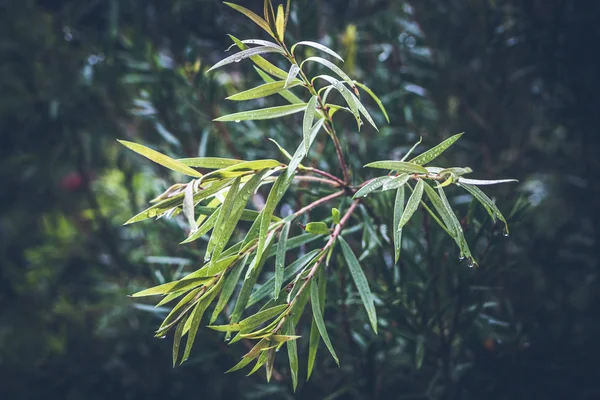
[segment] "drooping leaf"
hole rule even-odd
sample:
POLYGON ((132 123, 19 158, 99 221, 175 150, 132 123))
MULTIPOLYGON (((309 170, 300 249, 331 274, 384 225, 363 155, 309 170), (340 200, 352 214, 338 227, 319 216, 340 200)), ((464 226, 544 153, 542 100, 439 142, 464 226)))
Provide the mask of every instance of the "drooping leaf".
POLYGON ((203 296, 197 304, 189 318, 190 318, 191 322, 188 333, 188 337, 186 343, 186 347, 182 358, 182 362, 187 360, 191 351, 201 320, 206 310, 218 293, 223 282, 223 278, 222 276, 218 283, 203 296))
POLYGON ((410 148, 408 152, 404 155, 400 161, 404 162, 413 152, 419 145, 422 141, 422 135, 417 142, 410 148))
MULTIPOLYGON (((287 267, 284 271, 282 282, 286 282, 296 275, 314 260, 320 249, 315 249, 299 258, 287 267)), ((272 293, 275 287, 275 278, 273 277, 266 282, 259 288, 253 292, 248 301, 246 307, 249 307, 259 302, 272 293)))
POLYGON ((219 213, 220 207, 209 216, 199 228, 194 231, 182 242, 179 244, 184 244, 189 243, 198 239, 203 236, 210 231, 214 227, 218 217, 219 213))
POLYGON ((480 202, 494 221, 496 217, 506 225, 504 231, 507 236, 509 234, 509 230, 507 221, 494 202, 482 191, 478 187, 460 182, 460 186, 466 190, 476 199, 480 202))
POLYGON ((142 145, 124 140, 118 140, 118 142, 133 151, 145 157, 154 162, 172 170, 186 175, 198 178, 203 176, 202 174, 186 165, 161 153, 142 145))
POLYGON ((305 227, 305 231, 313 234, 320 235, 326 235, 330 234, 330 231, 328 225, 323 222, 310 222, 312 223, 308 223, 305 227))
POLYGON ((193 232, 197 230, 197 226, 195 217, 194 212, 194 183, 192 180, 186 187, 184 194, 183 209, 183 213, 187 220, 190 226, 190 230, 193 232))
POLYGON ((427 174, 428 172, 425 168, 418 165, 412 163, 392 160, 386 160, 384 161, 378 161, 367 164, 365 167, 392 170, 404 173, 423 174, 427 174))
POLYGON ((211 67, 207 72, 211 71, 226 65, 239 62, 246 58, 256 55, 267 53, 283 53, 283 50, 270 46, 259 46, 261 47, 256 47, 243 50, 220 61, 211 67))
POLYGON ((286 179, 285 174, 281 174, 277 179, 273 185, 270 192, 265 205, 261 213, 261 222, 258 242, 257 253, 261 253, 264 251, 266 244, 266 239, 269 227, 271 223, 271 218, 277 205, 285 193, 285 192, 289 186, 290 181, 286 179))
POLYGON ((178 324, 178 325, 175 331, 175 333, 173 343, 172 357, 173 367, 175 367, 177 363, 178 359, 180 345, 182 337, 185 324, 184 320, 178 324))
POLYGON ((316 62, 326 67, 332 71, 336 74, 351 87, 355 87, 354 81, 340 68, 336 65, 331 62, 331 61, 324 59, 320 57, 309 57, 304 60, 301 64, 301 68, 306 62, 316 62))
MULTIPOLYGON (((296 391, 298 382, 298 358, 297 345, 296 340, 290 340, 286 342, 286 346, 288 351, 288 356, 290 369, 290 373, 292 380, 293 388, 294 392, 296 391)), ((292 319, 288 318, 285 324, 285 334, 291 336, 295 335, 295 328, 292 319)))
POLYGON ((375 178, 370 181, 361 188, 354 194, 353 198, 358 198, 367 196, 370 193, 378 189, 384 185, 384 184, 389 181, 393 179, 388 176, 383 176, 381 177, 375 178))
MULTIPOLYGON (((207 246, 204 259, 207 261, 213 259, 217 260, 225 246, 228 239, 224 237, 227 230, 228 232, 227 226, 235 202, 238 197, 238 192, 241 180, 240 177, 236 178, 231 186, 219 211, 219 215, 215 223, 215 227, 207 246)), ((236 220, 233 224, 237 224, 236 220)))
POLYGON ((416 185, 415 188, 408 201, 400 219, 399 226, 396 228, 399 230, 403 228, 406 223, 407 223, 417 210, 423 194, 424 188, 424 180, 419 180, 416 185))
POLYGON ((373 296, 369 287, 367 279, 357 259, 349 245, 341 235, 338 239, 340 243, 343 255, 350 271, 352 277, 358 290, 359 294, 368 316, 371 326, 375 333, 377 333, 377 321, 376 310, 374 305, 373 296))
POLYGON ((273 42, 260 39, 246 39, 241 41, 244 44, 255 44, 261 46, 272 47, 277 49, 283 52, 284 51, 282 47, 280 45, 273 42))
POLYGON ((305 102, 300 104, 294 104, 247 111, 240 112, 223 116, 216 119, 214 121, 222 122, 231 121, 254 120, 260 120, 273 119, 297 113, 305 110, 306 106, 305 102))
POLYGON ((241 274, 246 264, 250 254, 246 254, 242 260, 238 264, 230 273, 226 279, 223 285, 219 299, 212 314, 209 324, 213 324, 219 315, 226 306, 234 292, 236 286, 239 281, 241 274))
MULTIPOLYGON (((311 300, 313 315, 314 320, 320 335, 329 351, 339 367, 339 360, 332 345, 328 334, 326 329, 322 311, 320 305, 320 298, 319 287, 318 283, 313 280, 311 283, 311 300)), ((322 277, 321 281, 324 281, 326 279, 322 277)))
POLYGON ((307 105, 304 116, 303 121, 303 141, 305 148, 305 153, 308 154, 310 145, 311 145, 310 139, 310 135, 312 130, 314 118, 316 113, 317 102, 318 100, 317 96, 312 96, 307 105))
POLYGON ((464 133, 459 133, 445 140, 436 146, 429 150, 410 160, 410 162, 420 165, 424 165, 430 162, 436 158, 440 155, 460 138, 464 133))
POLYGON ((293 80, 288 83, 287 81, 277 81, 270 83, 266 83, 257 87, 241 92, 231 96, 227 97, 227 100, 237 101, 241 101, 261 98, 276 94, 282 91, 295 86, 296 86, 302 83, 297 80, 293 80))
POLYGON ((189 290, 194 288, 200 286, 209 280, 209 278, 194 278, 190 279, 184 279, 176 281, 163 284, 150 288, 140 291, 129 296, 132 297, 142 297, 158 295, 163 295, 171 293, 185 290, 189 290))
POLYGON ((277 247, 277 251, 275 264, 274 287, 274 299, 277 300, 280 292, 284 277, 285 261, 285 257, 288 237, 290 226, 289 222, 284 225, 282 229, 277 247))
POLYGON ((447 211, 447 215, 450 219, 448 223, 454 226, 455 233, 457 231, 457 236, 455 240, 460 249, 461 257, 467 258, 470 266, 477 266, 477 263, 474 259, 472 255, 467 242, 464 235, 460 222, 454 213, 450 204, 447 198, 443 189, 438 187, 437 191, 440 198, 444 206, 447 211))
POLYGON ((227 2, 223 3, 238 11, 246 16, 268 33, 271 36, 275 37, 268 23, 262 18, 250 10, 242 6, 227 2))
POLYGON ((291 51, 293 54, 297 46, 302 46, 300 45, 312 47, 316 49, 324 52, 334 57, 343 62, 344 62, 343 58, 341 56, 331 49, 319 43, 311 41, 301 41, 296 43, 291 47, 291 51))
POLYGON ((458 238, 459 232, 461 229, 460 224, 455 216, 450 214, 452 211, 448 209, 440 197, 432 187, 428 184, 425 184, 424 187, 426 193, 432 204, 442 219, 445 225, 450 232, 453 238, 458 238))
POLYGON ((401 249, 402 233, 402 229, 399 229, 401 216, 404 212, 405 192, 404 186, 400 186, 397 190, 394 207, 393 225, 392 227, 393 231, 393 235, 395 255, 395 263, 397 263, 400 257, 401 249))
MULTIPOLYGON (((249 58, 255 65, 260 68, 260 72, 269 74, 280 79, 286 79, 287 73, 276 66, 259 55, 254 55, 249 58)), ((241 50, 246 50, 250 47, 247 46, 238 39, 232 35, 228 35, 240 49, 241 50)))
POLYGON ((349 92, 348 93, 353 99, 354 103, 363 117, 366 118, 369 123, 377 130, 378 130, 378 128, 366 108, 358 98, 353 94, 349 92))
MULTIPOLYGON (((315 304, 316 304, 320 311, 321 315, 323 314, 325 306, 326 286, 326 278, 324 273, 324 269, 321 268, 317 273, 317 283, 314 279, 311 283, 310 294, 311 306, 314 310, 315 304), (317 285, 318 302, 313 303, 313 292, 312 285, 317 285)), ((309 344, 308 364, 307 369, 307 381, 310 377, 313 370, 320 339, 320 333, 313 313, 313 317, 311 322, 311 326, 309 344)))
MULTIPOLYGON (((288 179, 290 179, 295 172, 297 168, 306 155, 306 147, 303 140, 298 147, 295 152, 288 166, 286 173, 288 179)), ((310 147, 319 132, 323 126, 325 119, 321 117, 315 124, 312 128, 310 135, 309 146, 310 147)))
POLYGON ((359 87, 367 92, 376 103, 379 107, 383 114, 387 122, 389 123, 390 121, 388 114, 381 100, 375 94, 372 90, 365 85, 359 82, 355 81, 353 82, 359 87))

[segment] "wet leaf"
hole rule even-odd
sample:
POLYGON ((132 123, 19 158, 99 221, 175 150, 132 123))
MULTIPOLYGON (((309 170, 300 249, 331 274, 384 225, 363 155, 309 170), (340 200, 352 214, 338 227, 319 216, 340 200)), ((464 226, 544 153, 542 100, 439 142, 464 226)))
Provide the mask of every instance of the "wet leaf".
MULTIPOLYGON (((314 320, 320 335, 329 351, 339 367, 339 360, 332 345, 328 334, 325 325, 323 318, 323 313, 321 309, 320 302, 320 295, 322 298, 322 294, 319 293, 319 284, 313 280, 311 283, 311 300, 313 315, 314 320)), ((319 281, 325 281, 324 275, 319 281)))
POLYGON ((307 104, 304 103, 300 104, 294 104, 247 111, 226 115, 218 118, 213 121, 223 122, 230 121, 255 120, 263 120, 277 118, 297 113, 305 110, 307 104))
POLYGON ((261 98, 273 95, 287 89, 301 84, 300 80, 293 80, 288 83, 287 81, 277 81, 269 83, 264 84, 259 86, 236 94, 231 96, 227 97, 227 100, 237 101, 241 101, 261 98))
POLYGON ((427 174, 428 172, 426 169, 418 165, 412 163, 392 160, 387 160, 383 161, 378 161, 367 164, 365 167, 383 169, 391 170, 405 173, 422 174, 427 174))
POLYGON ((239 62, 246 58, 256 55, 267 53, 278 53, 282 54, 284 53, 281 48, 277 48, 270 46, 260 46, 241 51, 222 60, 217 63, 210 68, 207 72, 209 72, 226 65, 239 62))
POLYGON ((400 219, 399 225, 397 229, 402 229, 406 223, 407 223, 417 210, 423 194, 424 188, 424 180, 419 180, 415 187, 415 188, 408 201, 400 219))
POLYGON ((186 165, 161 153, 142 145, 124 140, 118 140, 118 142, 133 151, 145 157, 154 162, 172 170, 186 175, 198 178, 203 176, 202 174, 186 165))
POLYGON ((223 168, 242 163, 245 161, 241 160, 222 158, 204 157, 202 158, 192 158, 178 159, 177 161, 190 167, 194 167, 210 169, 218 169, 223 168))
POLYGON ((381 177, 375 178, 370 181, 357 191, 353 197, 354 199, 367 196, 370 193, 382 187, 388 181, 392 180, 392 178, 388 176, 383 176, 381 177))
POLYGON ((297 46, 308 46, 316 49, 326 53, 334 57, 343 62, 344 62, 343 58, 341 56, 331 49, 319 43, 311 41, 302 41, 295 43, 291 48, 291 52, 294 53, 297 46))
POLYGON ((404 212, 405 190, 403 186, 398 188, 396 193, 394 209, 393 226, 393 234, 395 254, 395 263, 398 263, 401 251, 402 231, 399 227, 401 217, 404 212))
POLYGON ((284 276, 285 262, 285 257, 288 237, 290 226, 289 222, 284 225, 282 229, 277 247, 276 259, 275 264, 274 287, 274 299, 277 300, 283 283, 284 276))
POLYGON ((303 141, 305 148, 305 153, 308 154, 310 145, 311 145, 310 137, 313 125, 314 118, 316 113, 317 102, 318 100, 317 96, 312 96, 307 105, 304 116, 303 121, 303 141))
POLYGON ((460 133, 449 138, 445 140, 436 146, 429 150, 410 160, 410 162, 420 165, 424 165, 430 162, 439 156, 463 135, 463 133, 460 133))
POLYGON ((212 325, 208 327, 212 329, 221 332, 231 332, 245 330, 250 330, 263 323, 280 315, 288 306, 288 304, 282 304, 259 312, 237 323, 226 325, 212 325))
POLYGON ((375 94, 372 90, 365 85, 359 82, 355 81, 353 82, 359 87, 367 92, 373 99, 379 107, 388 123, 390 122, 389 117, 385 108, 381 100, 375 94))
POLYGON ((250 19, 264 30, 271 36, 275 37, 274 34, 266 21, 262 18, 250 10, 242 6, 227 2, 223 3, 243 14, 250 19))
POLYGON ((326 235, 330 234, 330 231, 328 225, 323 222, 311 222, 306 225, 305 230, 307 232, 318 235, 326 235))

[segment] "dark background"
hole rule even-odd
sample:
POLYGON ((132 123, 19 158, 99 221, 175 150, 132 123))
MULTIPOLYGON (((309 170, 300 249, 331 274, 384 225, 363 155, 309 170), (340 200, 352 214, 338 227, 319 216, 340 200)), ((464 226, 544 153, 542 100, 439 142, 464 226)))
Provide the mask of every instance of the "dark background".
MULTIPOLYGON (((452 327, 455 341, 446 346, 435 341, 436 333, 425 326, 419 334, 432 340, 421 367, 414 362, 414 336, 401 334, 394 298, 415 292, 389 292, 377 309, 389 327, 377 337, 356 324, 346 345, 337 337, 343 368, 337 369, 321 350, 315 375, 293 396, 283 355, 278 363, 280 378, 269 384, 258 374, 246 379, 242 373, 223 374, 242 354, 243 348, 227 347, 215 333, 201 332, 189 362, 172 370, 169 341, 152 338, 162 312, 127 299, 126 294, 171 277, 181 260, 148 260, 149 255, 193 259, 199 250, 176 245, 182 239, 181 220, 121 227, 124 222, 172 181, 169 175, 120 147, 115 138, 132 139, 178 157, 203 155, 254 158, 277 154, 264 140, 269 135, 291 149, 301 134, 282 121, 261 125, 230 126, 212 124, 211 119, 233 109, 225 97, 258 81, 249 65, 241 63, 216 74, 204 75, 205 68, 223 57, 228 32, 244 38, 265 36, 242 16, 213 0, 116 0, 62 1, 4 0, 0 6, 0 399, 218 399, 222 398, 375 399, 600 399, 600 292, 598 260, 600 233, 600 151, 598 126, 600 113, 600 2, 579 0, 295 0, 287 40, 318 40, 339 51, 346 59, 345 70, 371 87, 384 101, 393 122, 387 126, 373 107, 381 131, 354 132, 348 120, 340 122, 342 139, 356 169, 367 162, 403 154, 421 135, 429 146, 456 132, 467 132, 446 158, 450 164, 471 166, 482 178, 519 178, 519 184, 490 190, 500 208, 510 217, 511 237, 507 239, 488 223, 486 245, 475 247, 482 268, 458 276, 458 289, 442 293, 442 299, 461 311, 452 327)), ((254 10, 262 10, 262 0, 241 2, 254 10)), ((416 301, 416 313, 427 312, 427 302, 416 301)), ((403 257, 418 259, 418 250, 408 250, 403 257)))

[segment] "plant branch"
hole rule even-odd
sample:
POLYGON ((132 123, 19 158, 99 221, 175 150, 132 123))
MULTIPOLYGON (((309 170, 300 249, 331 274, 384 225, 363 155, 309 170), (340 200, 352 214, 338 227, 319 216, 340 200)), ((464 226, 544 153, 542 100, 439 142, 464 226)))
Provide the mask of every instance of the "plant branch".
POLYGON ((293 178, 296 180, 301 181, 314 182, 326 184, 331 186, 338 187, 341 185, 337 182, 330 179, 321 178, 317 177, 309 176, 298 176, 298 175, 293 178))

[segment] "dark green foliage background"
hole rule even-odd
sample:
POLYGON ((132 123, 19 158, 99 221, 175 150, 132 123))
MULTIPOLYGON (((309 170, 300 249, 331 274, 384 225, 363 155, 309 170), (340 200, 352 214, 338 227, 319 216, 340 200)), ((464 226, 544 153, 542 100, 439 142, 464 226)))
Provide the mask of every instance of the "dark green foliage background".
MULTIPOLYGON (((0 6, 0 399, 14 399, 328 398, 385 399, 600 399, 597 361, 600 354, 600 292, 598 262, 600 215, 598 112, 600 105, 600 63, 594 47, 600 38, 600 3, 571 0, 526 1, 510 0, 347 0, 294 1, 288 40, 321 40, 346 57, 345 71, 368 84, 383 100, 393 121, 390 125, 372 108, 381 130, 354 132, 350 119, 341 119, 339 132, 356 174, 370 178, 360 167, 370 161, 399 157, 421 136, 428 147, 461 130, 468 133, 444 155, 447 165, 470 165, 482 179, 519 178, 520 184, 487 189, 511 221, 510 240, 488 222, 482 209, 469 210, 469 199, 454 198, 459 215, 469 215, 467 236, 482 268, 473 270, 458 262, 452 242, 421 217, 412 224, 399 266, 391 270, 384 265, 392 245, 367 242, 371 256, 363 266, 379 298, 380 335, 372 335, 353 290, 333 270, 326 318, 342 367, 337 369, 322 347, 314 376, 292 396, 284 355, 278 355, 279 380, 267 385, 261 375, 223 374, 244 352, 243 345, 227 347, 216 333, 201 330, 189 362, 172 370, 169 340, 153 340, 152 333, 164 315, 137 306, 125 295, 173 276, 174 266, 146 262, 147 255, 200 259, 200 246, 178 246, 183 237, 180 219, 125 227, 121 224, 173 181, 173 176, 123 149, 116 137, 144 143, 175 157, 231 156, 249 159, 276 157, 276 149, 265 140, 271 136, 291 150, 300 142, 300 128, 290 131, 294 118, 264 123, 215 125, 210 120, 237 107, 222 98, 258 82, 249 64, 238 63, 225 74, 205 75, 201 72, 223 56, 228 32, 243 38, 264 36, 256 27, 215 0, 3 1, 0 6), (419 339, 426 343, 422 367, 417 368, 414 357, 419 339), (202 63, 200 74, 187 73, 198 59, 202 63), (449 330, 440 335, 440 311, 449 330), (358 27, 355 41, 348 32, 350 23, 358 27)), ((379 196, 373 205, 376 215, 362 217, 373 226, 390 223, 392 197, 379 196)), ((320 167, 337 171, 333 147, 321 148, 320 167)), ((239 2, 260 11, 262 0, 239 2)), ((353 246, 361 246, 357 234, 353 246)))

